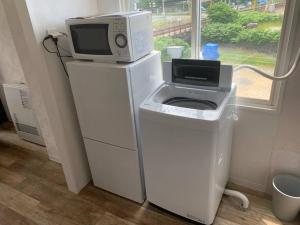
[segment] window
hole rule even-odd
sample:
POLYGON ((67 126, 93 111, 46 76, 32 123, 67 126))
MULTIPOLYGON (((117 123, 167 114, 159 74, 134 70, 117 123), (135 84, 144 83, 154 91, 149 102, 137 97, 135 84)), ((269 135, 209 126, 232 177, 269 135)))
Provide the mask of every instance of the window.
POLYGON ((171 1, 145 0, 137 0, 135 3, 135 9, 141 9, 145 10, 152 11, 153 26, 154 38, 155 49, 161 51, 162 59, 163 61, 167 61, 171 59, 171 55, 175 58, 191 58, 191 49, 192 27, 192 0, 175 0, 171 1))
MULTIPOLYGON (((221 60, 223 64, 230 64, 234 65, 247 64, 255 66, 270 73, 274 73, 276 66, 276 62, 279 42, 280 40, 286 3, 286 0, 204 0, 200 1, 196 0, 134 0, 134 9, 140 9, 152 11, 153 15, 153 21, 155 49, 162 52, 162 60, 166 61, 172 58, 190 58, 217 59, 221 60)), ((238 86, 237 94, 240 99, 258 103, 271 104, 273 90, 275 86, 272 81, 262 77, 254 72, 245 69, 239 71, 234 74, 234 81, 238 86)))

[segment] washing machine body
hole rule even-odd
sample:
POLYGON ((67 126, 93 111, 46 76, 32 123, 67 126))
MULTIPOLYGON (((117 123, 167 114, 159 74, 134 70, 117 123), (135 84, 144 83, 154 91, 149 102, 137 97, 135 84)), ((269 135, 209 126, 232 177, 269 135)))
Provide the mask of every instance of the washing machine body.
POLYGON ((235 114, 235 86, 228 90, 208 89, 179 85, 172 83, 165 83, 151 96, 143 102, 140 108, 141 135, 145 177, 147 198, 151 203, 184 217, 205 224, 212 224, 229 177, 233 125, 235 114))

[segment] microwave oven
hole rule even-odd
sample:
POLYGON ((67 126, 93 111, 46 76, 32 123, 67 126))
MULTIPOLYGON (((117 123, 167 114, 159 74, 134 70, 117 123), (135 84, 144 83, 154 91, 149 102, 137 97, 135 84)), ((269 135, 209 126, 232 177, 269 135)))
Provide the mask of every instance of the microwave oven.
POLYGON ((153 36, 151 12, 143 11, 135 11, 133 12, 121 13, 91 17, 82 17, 67 19, 66 22, 68 38, 72 55, 75 59, 92 60, 98 62, 132 62, 137 60, 150 53, 153 49, 153 36))

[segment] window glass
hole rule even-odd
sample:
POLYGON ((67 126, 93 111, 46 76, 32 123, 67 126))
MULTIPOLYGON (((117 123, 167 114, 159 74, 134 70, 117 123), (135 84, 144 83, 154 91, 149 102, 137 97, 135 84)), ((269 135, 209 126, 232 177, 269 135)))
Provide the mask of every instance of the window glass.
MULTIPOLYGON (((201 54, 204 59, 220 59, 222 63, 226 63, 235 65, 246 64, 255 66, 264 71, 273 74, 275 69, 278 47, 280 39, 284 12, 285 8, 285 0, 246 0, 218 1, 202 1, 201 6, 203 13, 201 21, 201 54)), ((272 88, 272 81, 265 78, 247 69, 243 69, 234 73, 234 82, 238 84, 237 96, 241 97, 265 100, 269 100, 272 88)))
MULTIPOLYGON (((199 18, 192 14, 192 0, 133 0, 135 9, 139 9, 152 11, 153 15, 154 38, 156 50, 162 51, 162 61, 168 60, 172 57, 177 58, 191 58, 192 18, 196 20, 200 20, 199 25, 201 28, 201 36, 197 37, 200 42, 200 49, 195 50, 202 59, 211 60, 221 60, 223 64, 239 65, 244 64, 255 66, 262 70, 272 74, 274 73, 284 14, 286 4, 286 0, 205 0, 199 1, 201 5, 199 9, 201 11, 199 18)), ((237 96, 244 98, 261 100, 269 102, 271 96, 273 85, 272 81, 261 76, 256 73, 246 69, 243 69, 234 73, 234 82, 238 85, 237 96)))
POLYGON ((167 61, 171 59, 171 55, 174 58, 191 58, 191 29, 192 25, 191 21, 191 9, 192 5, 191 0, 135 0, 134 4, 134 8, 137 9, 147 10, 152 12, 153 27, 154 35, 154 40, 155 50, 161 51, 162 61, 167 61))

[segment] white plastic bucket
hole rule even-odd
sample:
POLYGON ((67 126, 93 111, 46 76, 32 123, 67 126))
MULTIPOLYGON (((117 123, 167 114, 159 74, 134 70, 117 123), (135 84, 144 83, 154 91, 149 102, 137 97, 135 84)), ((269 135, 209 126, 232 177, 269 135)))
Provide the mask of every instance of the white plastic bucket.
POLYGON ((171 58, 181 58, 183 53, 184 47, 182 46, 171 46, 167 47, 167 52, 171 58))
POLYGON ((290 221, 294 220, 297 216, 300 210, 300 178, 292 175, 279 175, 274 177, 273 182, 273 192, 272 209, 275 216, 284 221, 290 221))

